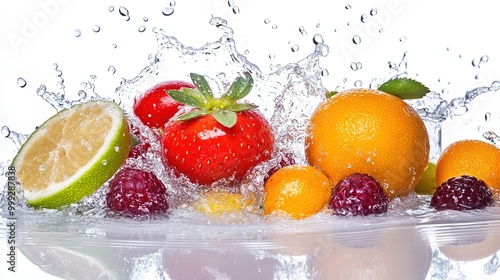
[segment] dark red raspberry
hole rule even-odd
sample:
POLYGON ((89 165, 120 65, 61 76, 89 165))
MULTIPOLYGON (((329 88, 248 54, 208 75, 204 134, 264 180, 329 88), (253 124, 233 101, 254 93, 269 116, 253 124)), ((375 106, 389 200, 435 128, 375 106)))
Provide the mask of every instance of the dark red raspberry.
POLYGON ((146 142, 144 143, 140 143, 132 147, 129 152, 128 157, 131 158, 137 158, 142 155, 143 155, 147 152, 150 147, 150 144, 146 142))
POLYGON ((472 176, 463 175, 463 176, 451 178, 441 184, 436 190, 431 200, 430 206, 438 210, 457 210, 461 211, 463 210, 482 209, 493 204, 494 202, 491 190, 487 186, 484 181, 472 176))
POLYGON ((333 190, 332 200, 331 198, 330 207, 334 210, 334 214, 346 216, 355 216, 359 215, 364 216, 371 214, 378 214, 385 213, 388 209, 388 197, 376 179, 366 174, 355 173, 337 183, 333 190))
POLYGON ((167 198, 166 188, 162 182, 152 173, 137 169, 125 168, 118 172, 110 182, 109 191, 106 196, 106 199, 109 209, 118 213, 136 215, 158 213, 164 213, 169 208, 167 198))

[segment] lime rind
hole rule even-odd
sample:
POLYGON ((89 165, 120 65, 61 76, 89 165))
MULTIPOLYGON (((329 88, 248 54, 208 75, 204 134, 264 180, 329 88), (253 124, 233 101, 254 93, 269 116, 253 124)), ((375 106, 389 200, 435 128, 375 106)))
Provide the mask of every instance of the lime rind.
MULTIPOLYGON (((112 119, 114 124, 105 139, 100 149, 88 163, 81 167, 79 171, 65 181, 49 185, 47 188, 39 191, 31 191, 28 189, 23 189, 24 197, 28 204, 36 208, 51 208, 55 209, 68 204, 77 202, 84 197, 90 195, 102 186, 105 182, 111 178, 125 161, 130 149, 130 135, 123 111, 116 103, 107 101, 92 101, 91 103, 102 105, 106 109, 111 111, 109 115, 112 119)), ((14 159, 13 164, 17 171, 20 162, 24 160, 25 148, 39 137, 43 135, 43 128, 49 125, 54 121, 62 117, 69 116, 77 106, 85 106, 89 103, 82 103, 64 110, 55 115, 42 124, 27 140, 14 159)))

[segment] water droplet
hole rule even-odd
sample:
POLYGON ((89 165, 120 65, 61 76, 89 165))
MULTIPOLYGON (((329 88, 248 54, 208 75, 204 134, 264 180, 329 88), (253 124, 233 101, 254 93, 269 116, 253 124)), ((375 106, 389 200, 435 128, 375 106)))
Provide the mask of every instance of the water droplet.
POLYGON ((356 45, 361 43, 361 37, 357 35, 355 35, 352 40, 355 45, 356 43, 356 45))
POLYGON ((81 90, 78 91, 78 97, 79 95, 80 99, 85 99, 87 97, 87 93, 85 91, 81 90))
POLYGON ((299 32, 303 35, 306 35, 307 33, 304 26, 300 26, 299 28, 299 32))
POLYGON ((27 84, 26 80, 24 78, 20 77, 17 80, 17 84, 20 88, 24 88, 27 84))
POLYGON ((275 54, 271 53, 270 55, 269 53, 269 58, 271 59, 275 58, 275 54))
POLYGON ((491 120, 491 114, 492 113, 488 112, 486 113, 485 114, 485 121, 487 122, 491 120))
POLYGON ((265 19, 264 22, 265 24, 269 24, 270 23, 270 19, 265 19))
POLYGON ((6 126, 4 126, 1 128, 1 132, 2 136, 6 138, 9 137, 10 133, 10 129, 6 126))
POLYGON ((122 6, 119 9, 119 13, 124 17, 126 21, 129 21, 130 19, 129 13, 128 9, 122 6))
POLYGON ((143 32, 146 30, 146 27, 142 25, 138 28, 138 31, 142 33, 143 32))
POLYGON ((400 42, 404 42, 408 39, 404 36, 400 38, 399 40, 400 42))
POLYGON ((109 12, 113 12, 114 10, 114 6, 110 6, 108 9, 109 12))
POLYGON ((360 19, 362 23, 366 23, 368 18, 367 14, 362 14, 360 19))
POLYGON ((378 11, 377 8, 372 8, 370 11, 370 15, 373 16, 377 15, 378 11))
POLYGON ((299 50, 299 46, 296 44, 294 44, 291 48, 292 52, 297 52, 299 50))
POLYGON ((483 55, 480 60, 482 62, 488 62, 489 58, 487 55, 483 55))
POLYGON ((107 165, 107 160, 102 160, 102 165, 107 165))
POLYGON ((277 29, 278 25, 276 24, 275 23, 272 27, 272 29, 277 29))
POLYGON ((379 33, 382 33, 384 31, 383 28, 380 28, 379 31, 379 33))
POLYGON ((234 6, 232 10, 234 14, 239 14, 240 12, 240 11, 239 7, 235 6, 235 8, 234 6))
POLYGON ((171 1, 170 2, 170 6, 172 7, 176 6, 176 2, 177 1, 173 0, 171 1))
POLYGON ((43 165, 40 165, 39 167, 39 171, 43 171, 47 168, 43 165))
POLYGON ((346 10, 348 10, 352 8, 350 4, 347 4, 345 7, 346 10))
POLYGON ((98 25, 94 25, 92 28, 93 31, 97 33, 98 32, 100 31, 100 26, 98 25))
POLYGON ((116 49, 117 48, 117 44, 115 43, 113 43, 112 46, 112 48, 116 49))
POLYGON ((320 26, 320 23, 317 23, 316 26, 316 28, 320 28, 321 24, 320 26))
POLYGON ((79 29, 75 29, 73 33, 73 36, 76 37, 80 37, 81 35, 81 31, 79 29))
POLYGON ((228 0, 228 5, 229 7, 233 7, 234 5, 234 0, 228 0))
POLYGON ((167 7, 162 10, 162 14, 165 16, 169 16, 173 14, 174 13, 174 9, 171 7, 167 7))
POLYGON ((351 69, 354 71, 360 70, 362 67, 362 63, 360 62, 352 62, 350 65, 351 69))
POLYGON ((245 50, 244 53, 246 55, 247 55, 251 52, 249 50, 245 50))
POLYGON ((144 22, 148 22, 149 18, 148 20, 148 17, 145 16, 143 19, 144 22))
POLYGON ((111 66, 108 67, 108 72, 112 73, 110 74, 115 74, 116 72, 116 71, 115 67, 111 65, 111 66))
POLYGON ((327 69, 323 69, 321 72, 321 76, 324 77, 329 76, 329 71, 327 69))
POLYGON ((362 85, 362 81, 361 80, 357 80, 356 82, 355 80, 354 86, 357 87, 361 87, 362 85))
POLYGON ((115 146, 114 149, 116 152, 119 152, 120 148, 121 147, 115 146))
POLYGON ((324 42, 323 38, 320 34, 316 34, 315 36, 314 34, 313 40, 314 44, 323 44, 324 42))

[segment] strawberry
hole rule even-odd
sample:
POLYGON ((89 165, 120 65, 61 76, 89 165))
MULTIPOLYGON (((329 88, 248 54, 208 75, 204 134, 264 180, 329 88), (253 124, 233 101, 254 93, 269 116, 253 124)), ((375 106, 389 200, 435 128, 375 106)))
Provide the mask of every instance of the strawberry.
POLYGON ((162 129, 164 125, 182 106, 182 104, 172 99, 167 93, 168 90, 180 90, 184 88, 195 88, 194 84, 182 81, 165 81, 149 89, 142 95, 134 100, 134 104, 133 109, 135 114, 142 122, 144 124, 149 127, 162 129))
POLYGON ((206 79, 200 75, 192 73, 191 77, 198 90, 184 88, 183 92, 174 90, 167 92, 173 99, 194 107, 188 112, 173 119, 165 125, 161 141, 162 147, 162 158, 165 165, 172 168, 179 174, 185 175, 191 182, 203 185, 209 185, 222 179, 238 181, 252 168, 261 162, 270 159, 274 145, 274 137, 271 127, 265 118, 256 110, 257 106, 252 104, 237 102, 250 92, 253 85, 253 80, 250 74, 246 73, 244 77, 238 77, 228 90, 219 98, 214 97, 206 79))

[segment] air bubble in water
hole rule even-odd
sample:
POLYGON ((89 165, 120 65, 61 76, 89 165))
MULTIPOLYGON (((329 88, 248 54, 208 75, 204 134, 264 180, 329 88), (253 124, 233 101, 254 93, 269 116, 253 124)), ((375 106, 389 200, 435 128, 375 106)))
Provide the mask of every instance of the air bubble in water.
POLYGON ((93 31, 97 33, 98 32, 100 31, 100 26, 98 25, 94 25, 92 28, 93 31))
POLYGON ((355 35, 352 40, 355 45, 356 43, 356 45, 361 43, 361 37, 357 35, 355 35))
POLYGON ((176 6, 176 2, 177 1, 173 0, 171 1, 170 2, 170 6, 172 7, 176 6))
POLYGON ((323 38, 320 34, 316 34, 315 36, 314 34, 313 40, 314 44, 323 44, 324 42, 323 38))
POLYGON ((275 23, 272 27, 272 29, 277 29, 278 25, 276 24, 275 23))
POLYGON ((122 6, 119 9, 119 13, 124 17, 126 21, 129 21, 130 19, 129 13, 128 9, 122 6))
POLYGON ((265 24, 269 24, 270 23, 270 19, 265 19, 264 22, 265 24))
POLYGON ((378 11, 377 8, 372 8, 370 11, 370 15, 373 16, 377 15, 378 11))
POLYGON ((355 80, 354 86, 357 87, 361 87, 362 85, 362 81, 361 80, 357 80, 356 82, 355 80))
POLYGON ((80 37, 81 35, 81 31, 79 29, 75 29, 73 33, 74 37, 80 37))
POLYGON ((115 67, 111 65, 111 66, 108 67, 108 72, 112 73, 110 74, 115 74, 116 72, 116 71, 115 67))
POLYGON ((138 31, 142 33, 143 32, 147 29, 146 28, 144 25, 140 25, 142 26, 139 26, 138 31))
POLYGON ((173 14, 174 13, 174 9, 171 7, 167 7, 162 10, 162 14, 165 16, 169 16, 173 14))
POLYGON ((148 20, 148 17, 144 16, 146 17, 143 17, 143 21, 146 22, 148 22, 149 18, 148 20))
POLYGON ((24 88, 27 84, 26 80, 24 78, 20 77, 17 80, 17 84, 20 88, 24 88))
POLYGON ((113 12, 114 10, 114 6, 110 6, 108 9, 109 12, 113 12))
POLYGON ((294 44, 291 48, 292 52, 297 52, 299 50, 299 46, 296 44, 294 44))

